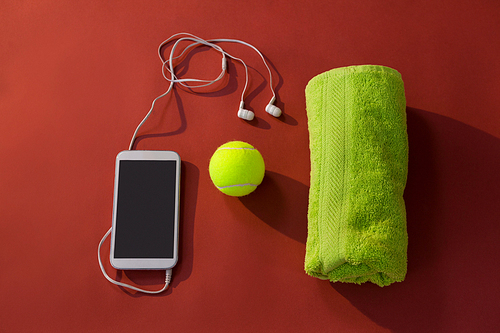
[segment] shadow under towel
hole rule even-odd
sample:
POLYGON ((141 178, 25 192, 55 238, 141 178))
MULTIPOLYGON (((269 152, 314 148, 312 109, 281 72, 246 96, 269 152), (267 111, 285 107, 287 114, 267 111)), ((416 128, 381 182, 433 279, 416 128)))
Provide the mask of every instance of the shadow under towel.
POLYGON ((333 281, 360 283, 369 281, 380 286, 386 286, 394 282, 404 280, 407 269, 407 243, 406 214, 403 194, 406 184, 408 165, 408 141, 406 129, 406 105, 403 82, 400 73, 389 67, 372 65, 337 68, 321 74, 311 79, 305 90, 310 141, 311 171, 308 216, 308 232, 305 261, 305 271, 312 276, 333 281))

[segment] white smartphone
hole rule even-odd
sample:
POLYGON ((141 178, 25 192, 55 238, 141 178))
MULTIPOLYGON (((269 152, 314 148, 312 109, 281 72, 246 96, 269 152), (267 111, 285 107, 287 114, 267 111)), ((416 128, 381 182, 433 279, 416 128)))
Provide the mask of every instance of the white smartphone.
POLYGON ((116 156, 113 210, 112 233, 110 255, 110 261, 112 266, 117 269, 170 269, 177 263, 178 255, 179 202, 181 161, 179 155, 172 151, 140 151, 130 150, 121 152, 116 156))

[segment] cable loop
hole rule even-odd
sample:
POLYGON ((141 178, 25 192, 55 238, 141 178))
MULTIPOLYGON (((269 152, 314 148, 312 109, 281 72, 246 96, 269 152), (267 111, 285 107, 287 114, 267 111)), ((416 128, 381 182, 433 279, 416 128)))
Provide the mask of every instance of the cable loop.
POLYGON ((132 150, 138 131, 151 114, 157 100, 165 96, 170 93, 176 83, 190 89, 200 88, 209 86, 217 82, 223 78, 227 72, 227 58, 233 59, 239 62, 244 66, 245 72, 245 84, 241 96, 240 105, 243 101, 248 87, 248 68, 246 64, 243 60, 228 53, 221 48, 217 43, 238 43, 249 47, 256 51, 264 63, 269 73, 269 84, 272 94, 271 104, 274 101, 276 96, 273 87, 271 71, 262 53, 254 46, 244 41, 233 39, 216 39, 206 40, 189 33, 177 33, 162 42, 158 48, 158 55, 162 63, 162 75, 170 84, 166 92, 155 98, 152 103, 151 107, 146 115, 136 128, 129 145, 129 150, 132 150), (208 46, 221 53, 222 59, 221 68, 221 72, 215 79, 211 80, 195 78, 180 78, 175 75, 175 61, 183 57, 185 53, 191 49, 202 45, 208 46), (182 41, 188 41, 192 42, 181 51, 179 55, 175 55, 176 50, 182 41), (172 43, 170 51, 168 55, 168 60, 163 57, 162 48, 172 43))

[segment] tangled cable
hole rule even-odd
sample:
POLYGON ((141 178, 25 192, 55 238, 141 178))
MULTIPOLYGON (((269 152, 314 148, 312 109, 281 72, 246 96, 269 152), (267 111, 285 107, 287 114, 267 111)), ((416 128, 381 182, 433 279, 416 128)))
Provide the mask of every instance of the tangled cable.
POLYGON ((244 109, 244 99, 248 85, 248 68, 246 64, 243 60, 228 53, 216 44, 225 42, 242 44, 251 48, 258 53, 267 68, 269 75, 269 86, 272 93, 272 97, 266 108, 266 112, 277 118, 281 115, 281 110, 273 104, 276 99, 276 95, 273 86, 271 71, 262 53, 254 46, 244 41, 233 39, 214 39, 206 40, 188 33, 178 33, 173 35, 161 43, 158 48, 158 55, 162 63, 162 75, 170 84, 167 91, 154 99, 150 109, 146 115, 137 127, 134 133, 129 146, 129 150, 132 150, 138 131, 151 114, 157 100, 169 94, 176 83, 190 89, 194 89, 208 86, 217 82, 223 78, 227 72, 227 58, 233 59, 242 63, 245 69, 245 84, 241 95, 241 99, 238 111, 238 117, 250 121, 255 117, 252 111, 244 109), (180 78, 175 75, 175 65, 174 61, 183 57, 186 52, 191 49, 202 45, 208 46, 221 53, 222 58, 220 74, 214 79, 210 80, 194 78, 180 78), (191 41, 192 43, 188 45, 176 57, 175 52, 179 45, 182 41, 191 41), (172 43, 168 59, 164 58, 162 51, 164 47, 172 43))

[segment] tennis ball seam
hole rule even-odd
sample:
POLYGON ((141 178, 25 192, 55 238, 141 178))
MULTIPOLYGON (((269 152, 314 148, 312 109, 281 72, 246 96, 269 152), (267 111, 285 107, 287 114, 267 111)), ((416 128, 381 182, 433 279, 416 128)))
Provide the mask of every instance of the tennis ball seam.
POLYGON ((210 160, 209 167, 210 178, 217 189, 226 194, 232 196, 244 196, 254 191, 261 183, 265 173, 265 166, 263 158, 258 149, 247 143, 242 141, 231 141, 217 148, 210 160))

